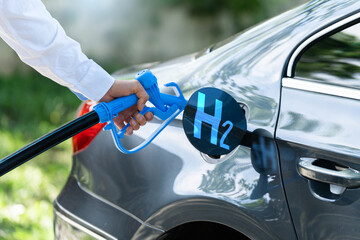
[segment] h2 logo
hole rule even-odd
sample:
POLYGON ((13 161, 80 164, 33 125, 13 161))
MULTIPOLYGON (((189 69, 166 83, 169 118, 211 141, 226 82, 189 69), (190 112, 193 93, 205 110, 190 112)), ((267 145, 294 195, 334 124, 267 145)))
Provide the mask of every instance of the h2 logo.
POLYGON ((215 88, 207 87, 196 91, 190 98, 184 111, 183 120, 183 125, 186 136, 194 147, 203 153, 216 156, 226 154, 235 149, 240 143, 246 131, 246 119, 243 111, 235 99, 225 92, 215 88))
MULTIPOLYGON (((223 102, 215 98, 215 115, 213 116, 204 112, 206 94, 203 93, 198 91, 197 109, 194 122, 194 137, 201 140, 201 126, 203 122, 207 123, 211 125, 211 132, 210 143, 217 146, 218 138, 218 131, 221 121, 222 114, 223 102)), ((229 150, 229 145, 224 143, 225 139, 233 127, 233 123, 228 120, 221 125, 224 127, 229 126, 228 128, 222 136, 220 140, 220 147, 229 150)))

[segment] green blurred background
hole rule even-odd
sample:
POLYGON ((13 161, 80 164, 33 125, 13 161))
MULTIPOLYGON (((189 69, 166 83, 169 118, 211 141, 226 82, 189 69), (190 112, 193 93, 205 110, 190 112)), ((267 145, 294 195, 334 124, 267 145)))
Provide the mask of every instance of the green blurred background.
MULTIPOLYGON (((43 0, 50 13, 59 21, 69 35, 80 43, 84 52, 110 72, 134 64, 164 60, 201 50, 211 44, 224 39, 242 30, 305 2, 304 0, 221 0, 151 0, 43 0)), ((22 63, 17 56, 4 42, 0 40, 0 157, 4 157, 24 145, 72 119, 80 101, 68 90, 43 77, 22 63)), ((0 239, 53 239, 53 220, 52 203, 63 186, 71 167, 71 141, 68 140, 0 178, 0 239)))

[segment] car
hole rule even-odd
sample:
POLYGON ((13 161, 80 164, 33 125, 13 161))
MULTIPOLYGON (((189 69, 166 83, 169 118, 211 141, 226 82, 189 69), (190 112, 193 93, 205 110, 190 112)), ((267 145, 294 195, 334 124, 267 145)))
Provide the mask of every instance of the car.
MULTIPOLYGON (((116 148, 109 131, 101 131, 105 124, 99 124, 73 138, 74 149, 72 167, 66 184, 54 202, 54 233, 56 239, 244 239, 360 239, 359 225, 360 221, 360 127, 360 2, 356 0, 351 1, 335 0, 324 1, 314 0, 300 6, 199 52, 161 63, 152 63, 133 66, 114 73, 116 79, 132 79, 140 69, 149 68, 157 76, 161 92, 171 93, 169 89, 162 87, 166 82, 177 82, 187 100, 200 89, 211 87, 227 93, 239 104, 246 118, 247 131, 243 140, 231 153, 217 155, 201 152, 190 143, 183 129, 182 116, 178 117, 158 135, 150 145, 135 154, 123 154, 116 148)), ((135 146, 148 137, 162 121, 154 120, 132 135, 121 140, 126 147, 135 146)), ((81 114, 88 112, 93 103, 86 102, 81 107, 81 114)), ((223 111, 233 111, 224 107, 223 111)))

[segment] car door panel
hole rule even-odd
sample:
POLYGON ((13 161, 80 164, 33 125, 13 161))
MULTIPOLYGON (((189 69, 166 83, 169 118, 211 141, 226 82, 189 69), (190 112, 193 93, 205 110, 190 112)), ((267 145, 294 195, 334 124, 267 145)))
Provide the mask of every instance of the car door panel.
POLYGON ((360 130, 358 126, 360 117, 360 101, 348 98, 329 95, 312 91, 299 90, 294 88, 284 87, 282 91, 282 97, 280 114, 276 136, 278 144, 281 162, 281 167, 285 190, 296 230, 300 239, 360 239, 358 227, 360 223, 360 188, 344 189, 343 193, 337 192, 331 184, 316 176, 311 179, 304 177, 299 166, 300 161, 312 159, 316 161, 316 167, 338 171, 340 167, 360 170, 360 130))

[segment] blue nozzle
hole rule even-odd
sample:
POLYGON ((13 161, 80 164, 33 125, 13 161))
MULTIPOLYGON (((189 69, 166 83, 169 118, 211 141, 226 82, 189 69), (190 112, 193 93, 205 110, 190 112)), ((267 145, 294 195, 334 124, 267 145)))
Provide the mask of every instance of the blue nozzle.
POLYGON ((139 81, 145 89, 147 89, 154 85, 158 86, 157 85, 157 79, 150 70, 146 69, 144 69, 136 74, 135 79, 139 81))
POLYGON ((110 130, 113 136, 113 139, 118 149, 122 152, 127 154, 136 152, 147 146, 174 118, 184 110, 187 102, 181 92, 179 86, 175 83, 169 83, 164 86, 171 87, 175 87, 176 89, 177 96, 160 93, 157 82, 157 78, 153 75, 151 71, 146 69, 138 73, 135 78, 140 82, 148 94, 149 96, 149 101, 156 107, 146 107, 140 113, 144 115, 145 113, 150 111, 157 117, 165 121, 151 134, 151 136, 141 144, 133 149, 128 150, 123 147, 120 140, 124 135, 129 124, 128 124, 119 131, 118 132, 113 120, 118 114, 120 112, 136 104, 138 99, 135 94, 124 97, 118 98, 108 103, 102 102, 96 105, 94 109, 97 113, 99 117, 99 122, 103 123, 108 122, 104 129, 106 130, 110 130))
POLYGON ((160 91, 158 87, 157 80, 157 79, 150 70, 146 69, 141 71, 135 76, 135 79, 139 81, 142 85, 148 94, 149 96, 149 101, 157 108, 162 111, 163 111, 167 110, 160 96, 160 91))

